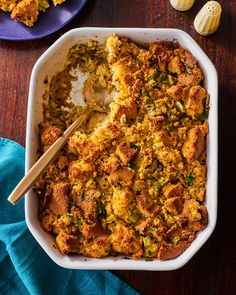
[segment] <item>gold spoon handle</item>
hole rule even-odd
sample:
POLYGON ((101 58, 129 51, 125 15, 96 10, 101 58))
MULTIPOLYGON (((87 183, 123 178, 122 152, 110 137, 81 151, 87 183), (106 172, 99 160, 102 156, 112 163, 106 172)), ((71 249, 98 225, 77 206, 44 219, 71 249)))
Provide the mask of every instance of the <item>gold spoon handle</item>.
POLYGON ((90 113, 97 109, 87 109, 84 113, 69 126, 62 136, 57 139, 52 145, 40 158, 32 167, 19 183, 16 187, 12 192, 8 198, 8 201, 15 205, 34 184, 37 179, 41 173, 48 165, 58 154, 66 142, 68 138, 88 117, 90 113))

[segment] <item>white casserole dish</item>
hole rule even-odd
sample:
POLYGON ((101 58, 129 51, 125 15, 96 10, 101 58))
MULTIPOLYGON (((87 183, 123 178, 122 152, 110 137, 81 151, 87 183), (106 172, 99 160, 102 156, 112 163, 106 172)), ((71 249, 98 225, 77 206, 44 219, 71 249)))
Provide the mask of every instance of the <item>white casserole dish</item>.
POLYGON ((208 155, 207 160, 208 165, 207 180, 207 190, 205 203, 208 210, 209 218, 208 226, 201 232, 197 236, 188 249, 175 259, 166 261, 152 260, 154 261, 125 259, 121 257, 111 257, 99 259, 77 256, 61 255, 59 251, 55 247, 55 242, 52 236, 43 230, 40 224, 37 214, 37 200, 32 191, 26 194, 25 203, 25 213, 27 226, 40 245, 54 262, 63 267, 73 269, 121 269, 126 270, 130 269, 137 270, 173 270, 181 267, 186 264, 207 240, 213 232, 216 223, 217 215, 217 160, 218 144, 217 140, 218 120, 218 114, 217 110, 218 102, 218 85, 217 74, 214 66, 207 56, 193 39, 188 34, 183 31, 175 29, 153 29, 131 28, 79 28, 70 31, 57 40, 39 59, 36 63, 33 69, 30 82, 27 120, 26 145, 26 173, 38 158, 37 150, 39 146, 38 139, 38 125, 43 119, 42 97, 47 86, 44 82, 45 77, 48 76, 49 82, 54 74, 63 68, 68 50, 78 41, 82 42, 92 38, 103 43, 111 33, 116 33, 130 38, 134 41, 140 44, 149 43, 158 40, 177 40, 181 46, 186 48, 197 58, 198 62, 204 73, 205 79, 205 86, 210 96, 209 129, 209 135, 207 141, 207 151, 208 155))

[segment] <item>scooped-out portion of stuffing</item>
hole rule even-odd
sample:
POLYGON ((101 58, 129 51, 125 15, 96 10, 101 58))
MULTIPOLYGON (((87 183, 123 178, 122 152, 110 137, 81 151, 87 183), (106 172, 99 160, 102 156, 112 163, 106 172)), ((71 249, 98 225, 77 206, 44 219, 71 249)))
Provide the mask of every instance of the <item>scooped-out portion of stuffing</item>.
MULTIPOLYGON (((39 12, 41 11, 45 12, 48 7, 49 9, 50 5, 49 0, 0 0, 0 9, 4 11, 8 11, 11 12, 11 18, 16 21, 24 23, 25 25, 30 27, 34 25, 38 18, 39 12)), ((53 0, 52 2, 54 6, 61 4, 67 0, 53 0)))
POLYGON ((110 106, 108 114, 94 112, 79 130, 72 135, 58 157, 43 173, 37 182, 34 189, 39 200, 39 217, 43 228, 54 235, 58 249, 63 254, 73 253, 85 256, 98 258, 121 255, 136 258, 156 258, 160 260, 174 259, 189 247, 197 234, 208 225, 208 213, 204 204, 206 187, 206 138, 208 134, 208 125, 207 118, 209 98, 203 84, 204 77, 195 57, 188 51, 175 42, 160 41, 150 44, 144 48, 136 44, 130 39, 114 34, 108 37, 105 44, 90 40, 84 43, 79 43, 70 49, 64 70, 55 75, 49 83, 49 91, 45 93, 44 118, 39 131, 42 153, 46 151, 72 122, 83 112, 86 106, 74 105, 70 96, 75 94, 75 85, 83 76, 83 87, 79 95, 84 97, 86 103, 105 103, 110 106))

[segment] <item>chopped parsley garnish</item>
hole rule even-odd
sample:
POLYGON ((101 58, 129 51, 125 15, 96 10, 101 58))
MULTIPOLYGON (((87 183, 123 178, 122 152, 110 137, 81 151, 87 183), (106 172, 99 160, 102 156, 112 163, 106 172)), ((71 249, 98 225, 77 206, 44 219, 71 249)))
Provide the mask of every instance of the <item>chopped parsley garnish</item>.
POLYGON ((193 181, 194 181, 195 177, 191 175, 190 174, 187 178, 188 185, 192 185, 193 181))
POLYGON ((204 114, 200 114, 196 116, 196 119, 199 121, 205 121, 207 118, 208 117, 204 114))
POLYGON ((99 216, 102 218, 106 218, 107 216, 106 208, 105 207, 104 203, 101 202, 99 205, 99 216))
POLYGON ((74 221, 74 225, 78 227, 82 225, 82 223, 80 219, 79 218, 75 218, 74 221))
POLYGON ((175 128, 173 125, 169 125, 166 127, 168 132, 172 132, 175 128))
POLYGON ((151 105, 149 104, 154 104, 154 99, 149 97, 149 98, 146 99, 146 104, 151 105))
POLYGON ((76 202, 75 204, 74 200, 70 200, 69 203, 71 207, 77 207, 76 202))
POLYGON ((150 88, 151 89, 155 89, 153 88, 157 87, 158 83, 155 81, 151 83, 150 88))
POLYGON ((160 81, 161 83, 165 81, 167 77, 167 74, 166 73, 162 73, 160 77, 160 81))
POLYGON ((134 162, 130 162, 126 165, 130 168, 133 169, 135 169, 136 165, 134 162))
POLYGON ((162 184, 159 182, 157 181, 153 183, 153 188, 156 192, 157 191, 162 187, 162 184))
POLYGON ((85 198, 85 193, 83 191, 80 197, 80 199, 82 202, 85 198))
POLYGON ((130 146, 132 149, 139 150, 139 146, 133 143, 130 143, 130 146))

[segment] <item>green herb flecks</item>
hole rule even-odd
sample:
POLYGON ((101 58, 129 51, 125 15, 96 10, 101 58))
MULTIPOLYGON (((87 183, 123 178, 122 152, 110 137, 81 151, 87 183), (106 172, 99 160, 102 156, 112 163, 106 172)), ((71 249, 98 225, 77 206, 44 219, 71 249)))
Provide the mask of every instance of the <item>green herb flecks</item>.
POLYGON ((139 146, 134 143, 130 143, 130 147, 133 149, 138 150, 140 149, 139 146))
POLYGON ((72 208, 76 208, 77 206, 75 202, 73 201, 75 200, 71 200, 70 199, 69 204, 72 208))
POLYGON ((199 121, 203 121, 207 120, 208 116, 208 114, 200 114, 196 116, 196 119, 199 121))
POLYGON ((192 185, 193 181, 194 181, 195 177, 191 175, 190 174, 187 178, 188 185, 192 185))
POLYGON ((80 227, 82 224, 81 220, 78 218, 74 218, 73 222, 76 227, 80 227))
POLYGON ((136 164, 133 162, 129 162, 127 165, 129 168, 134 169, 136 168, 136 164))
POLYGON ((80 197, 80 199, 82 202, 85 198, 85 193, 83 191, 80 197))
POLYGON ((155 81, 150 84, 150 89, 153 89, 157 87, 158 86, 158 82, 155 81))
POLYGON ((149 105, 155 104, 154 103, 154 99, 149 97, 146 99, 146 104, 149 105))
POLYGON ((160 76, 160 83, 163 83, 166 79, 167 78, 167 74, 166 73, 162 73, 160 76))
POLYGON ((171 132, 176 128, 172 125, 168 125, 166 128, 168 132, 171 132))
POLYGON ((153 183, 153 188, 156 192, 157 191, 162 187, 162 184, 159 182, 157 181, 153 183))
POLYGON ((107 216, 106 207, 105 209, 105 204, 101 202, 99 204, 99 217, 102 218, 106 218, 107 216))
POLYGON ((66 215, 68 217, 73 217, 73 214, 69 212, 67 212, 66 215))

